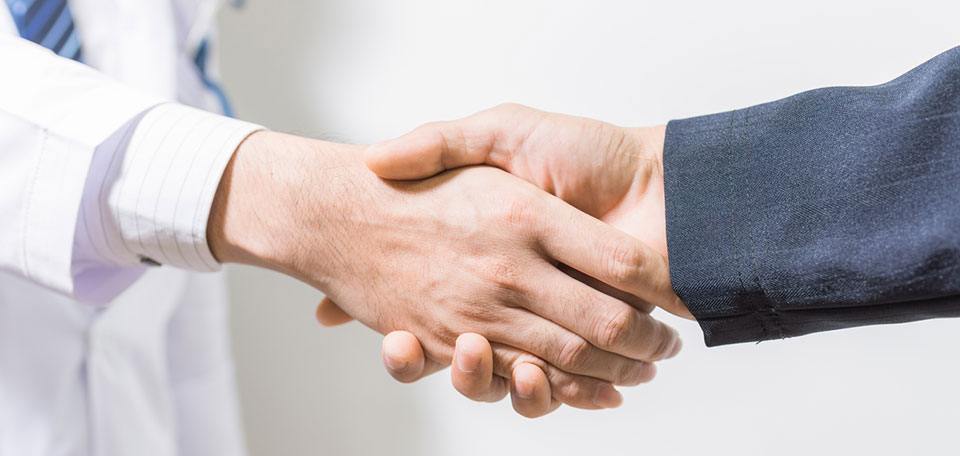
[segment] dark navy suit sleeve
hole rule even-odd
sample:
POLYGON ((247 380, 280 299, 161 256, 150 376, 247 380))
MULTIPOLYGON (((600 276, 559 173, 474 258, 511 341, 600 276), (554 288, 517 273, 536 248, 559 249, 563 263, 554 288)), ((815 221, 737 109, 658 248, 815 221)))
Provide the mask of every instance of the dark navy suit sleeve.
POLYGON ((708 346, 791 337, 814 332, 866 325, 960 316, 960 46, 942 54, 889 83, 870 87, 836 87, 809 91, 779 101, 730 112, 670 122, 667 127, 664 157, 668 250, 673 287, 699 321, 708 346))

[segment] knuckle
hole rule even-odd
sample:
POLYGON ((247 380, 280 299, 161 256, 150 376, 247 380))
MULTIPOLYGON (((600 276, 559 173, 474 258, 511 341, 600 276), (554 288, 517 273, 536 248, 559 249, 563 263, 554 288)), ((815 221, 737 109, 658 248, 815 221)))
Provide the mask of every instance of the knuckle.
POLYGON ((634 315, 632 309, 622 308, 615 311, 606 313, 602 316, 601 323, 599 327, 597 340, 601 349, 610 350, 621 348, 627 345, 631 339, 633 326, 633 319, 634 315))
POLYGON ((492 111, 499 112, 521 112, 530 108, 524 105, 518 103, 512 102, 506 102, 498 105, 491 109, 492 111))
POLYGON ((590 354, 590 344, 585 340, 578 336, 570 336, 561 346, 557 355, 557 365, 562 369, 568 371, 574 371, 581 370, 587 365, 590 354))
POLYGON ((431 121, 433 122, 428 122, 421 125, 415 128, 415 130, 424 131, 431 131, 436 130, 445 125, 445 123, 440 121, 431 121))
POLYGON ((540 359, 526 352, 519 351, 513 348, 496 343, 491 343, 493 351, 494 372, 501 376, 507 378, 511 377, 513 370, 521 364, 526 363, 533 364, 545 369, 546 363, 540 359))
POLYGON ((415 332, 425 356, 440 359, 451 359, 453 354, 456 339, 463 331, 458 328, 459 324, 455 323, 453 319, 449 318, 445 318, 441 315, 430 315, 412 324, 420 329, 415 332))
POLYGON ((578 382, 571 380, 560 386, 558 391, 560 396, 565 403, 572 403, 580 402, 588 393, 586 388, 578 382))
POLYGON ((531 200, 527 198, 514 198, 509 204, 505 205, 501 217, 510 226, 523 230, 527 229, 535 224, 537 219, 535 208, 531 200))
POLYGON ((650 382, 656 376, 657 370, 656 365, 651 363, 652 364, 645 364, 643 368, 638 376, 635 380, 637 385, 650 382))
POLYGON ((603 263, 602 266, 604 272, 611 281, 616 284, 627 284, 635 282, 640 278, 640 272, 645 264, 645 256, 643 251, 639 247, 626 245, 619 242, 615 242, 606 245, 603 249, 602 254, 603 263))
POLYGON ((651 345, 652 347, 651 358, 654 360, 659 360, 665 358, 671 352, 675 342, 675 337, 673 331, 660 324, 654 326, 653 335, 654 339, 651 345))
POLYGON ((494 255, 483 259, 481 262, 480 276, 486 280, 493 283, 497 288, 509 290, 517 290, 521 282, 522 268, 518 261, 510 256, 502 255, 494 255))
POLYGON ((616 383, 620 385, 633 386, 644 382, 647 370, 646 363, 642 362, 632 362, 625 365, 619 373, 616 383))
MULTIPOLYGON (((458 325, 466 330, 468 328, 473 331, 482 331, 490 328, 509 323, 510 314, 503 305, 487 298, 473 300, 469 302, 465 301, 459 304, 459 308, 449 314, 448 320, 452 322, 457 322, 458 325)), ((459 337, 462 333, 456 335, 459 337)))

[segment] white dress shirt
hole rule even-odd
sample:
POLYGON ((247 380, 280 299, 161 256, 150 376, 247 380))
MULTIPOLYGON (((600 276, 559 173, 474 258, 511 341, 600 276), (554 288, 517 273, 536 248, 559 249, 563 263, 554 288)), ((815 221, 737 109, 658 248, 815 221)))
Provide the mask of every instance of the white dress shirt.
POLYGON ((190 273, 220 269, 206 242, 206 223, 213 197, 227 161, 244 138, 261 127, 200 110, 217 108, 216 99, 206 88, 192 59, 201 40, 213 38, 212 19, 218 3, 212 0, 140 0, 128 2, 74 0, 70 3, 87 65, 70 61, 20 38, 4 4, 0 12, 0 147, 0 455, 227 455, 243 453, 226 326, 225 289, 219 275, 190 273))

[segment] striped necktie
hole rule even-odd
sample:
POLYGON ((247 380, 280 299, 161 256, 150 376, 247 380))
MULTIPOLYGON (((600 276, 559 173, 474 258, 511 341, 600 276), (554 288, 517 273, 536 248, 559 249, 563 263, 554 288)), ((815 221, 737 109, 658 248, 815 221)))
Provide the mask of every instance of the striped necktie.
POLYGON ((20 36, 54 51, 58 55, 82 62, 82 56, 79 39, 74 24, 71 12, 66 0, 6 0, 20 34, 20 36))

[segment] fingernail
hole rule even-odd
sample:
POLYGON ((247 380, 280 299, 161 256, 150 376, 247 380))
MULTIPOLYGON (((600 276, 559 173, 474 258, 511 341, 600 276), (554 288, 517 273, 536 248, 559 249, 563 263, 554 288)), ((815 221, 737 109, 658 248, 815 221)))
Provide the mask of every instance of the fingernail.
POLYGON ((533 397, 535 393, 535 387, 534 383, 530 382, 520 381, 516 381, 516 389, 518 396, 524 399, 529 399, 533 397))
POLYGON ((466 373, 471 373, 478 369, 480 364, 480 358, 466 353, 457 353, 457 365, 459 370, 466 373))
POLYGON ((405 360, 399 360, 389 356, 384 357, 385 362, 390 370, 399 372, 407 368, 409 362, 405 360))
POLYGON ((614 408, 619 406, 622 402, 622 395, 609 384, 604 384, 599 387, 594 401, 595 405, 602 408, 614 408))

